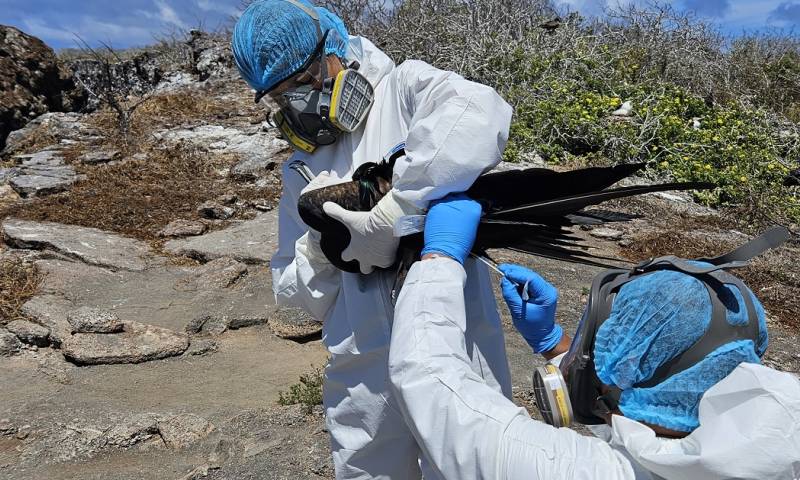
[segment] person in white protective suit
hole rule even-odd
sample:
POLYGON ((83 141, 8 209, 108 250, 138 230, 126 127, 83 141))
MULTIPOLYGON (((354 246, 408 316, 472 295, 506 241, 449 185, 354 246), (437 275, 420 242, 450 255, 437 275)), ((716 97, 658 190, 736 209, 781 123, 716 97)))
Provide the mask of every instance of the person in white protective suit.
MULTIPOLYGON (((388 355, 394 308, 390 296, 396 272, 379 269, 394 263, 398 242, 392 228, 400 216, 423 213, 430 201, 469 187, 477 177, 499 163, 507 138, 512 109, 493 89, 411 59, 397 66, 367 39, 348 35, 340 18, 304 0, 261 0, 246 8, 233 31, 233 56, 244 79, 273 106, 274 121, 296 150, 283 168, 283 190, 279 210, 279 247, 271 262, 277 304, 301 307, 323 323, 323 341, 331 355, 325 371, 323 400, 337 478, 372 478, 407 479, 424 477, 434 479, 397 406, 388 382, 388 355), (348 226, 352 240, 342 256, 344 260, 358 260, 362 274, 338 271, 320 251, 318 233, 309 230, 299 217, 297 203, 302 191, 349 179, 357 166, 393 157, 393 188, 371 212, 351 212, 329 202, 324 210, 348 226), (298 159, 317 177, 309 185, 287 165, 298 159)), ((473 261, 466 261, 465 314, 470 320, 465 335, 470 370, 500 396, 510 397, 510 377, 501 327, 486 268, 473 261)))
POLYGON ((740 280, 709 263, 684 262, 669 256, 642 266, 641 271, 602 273, 594 282, 589 305, 573 342, 554 322, 558 291, 537 274, 519 266, 504 265, 503 292, 516 327, 535 351, 550 359, 536 397, 545 419, 558 424, 571 415, 593 425, 601 440, 531 419, 526 411, 495 391, 471 369, 465 335, 468 324, 464 310, 466 273, 462 264, 472 246, 481 212, 481 205, 463 196, 450 196, 431 206, 427 216, 423 260, 412 265, 397 303, 391 343, 390 378, 401 409, 438 477, 453 479, 533 480, 538 479, 800 479, 800 379, 758 364, 768 342, 763 307, 740 280), (743 334, 725 339, 727 331, 743 334), (647 382, 652 376, 659 377, 651 387, 647 382), (527 290, 529 298, 523 301, 522 290, 527 290), (704 274, 725 283, 718 285, 704 274))

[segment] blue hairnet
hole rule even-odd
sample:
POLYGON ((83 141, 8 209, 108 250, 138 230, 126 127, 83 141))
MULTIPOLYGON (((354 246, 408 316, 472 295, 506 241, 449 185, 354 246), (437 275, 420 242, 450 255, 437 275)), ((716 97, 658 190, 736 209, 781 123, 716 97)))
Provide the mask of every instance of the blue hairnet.
MULTIPOLYGON (((234 27, 232 42, 234 60, 242 76, 255 91, 269 90, 300 68, 314 51, 320 39, 313 19, 299 7, 284 0, 260 0, 253 3, 244 11, 234 27)), ((347 51, 348 33, 341 19, 324 8, 315 6, 306 0, 297 0, 318 12, 322 33, 329 30, 325 45, 325 53, 344 57, 347 51)))
MULTIPOLYGON (((730 342, 718 348, 692 367, 650 388, 632 388, 636 383, 649 379, 658 367, 689 348, 705 333, 711 321, 712 303, 705 285, 693 276, 674 271, 659 271, 623 285, 613 303, 611 314, 598 330, 594 346, 595 366, 598 377, 603 383, 623 389, 619 405, 620 410, 626 417, 680 431, 689 432, 698 427, 698 404, 705 391, 728 375, 742 362, 759 363, 768 345, 764 308, 748 288, 746 295, 751 295, 759 320, 759 338, 756 346, 751 339, 730 342)), ((720 294, 720 299, 725 307, 728 322, 733 325, 746 325, 748 317, 742 294, 736 287, 726 284, 720 294)))

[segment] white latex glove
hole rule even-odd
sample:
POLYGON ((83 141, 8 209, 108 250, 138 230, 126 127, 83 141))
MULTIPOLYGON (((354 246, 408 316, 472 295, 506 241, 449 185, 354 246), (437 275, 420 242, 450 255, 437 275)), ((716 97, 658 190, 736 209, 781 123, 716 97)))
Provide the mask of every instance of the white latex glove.
POLYGON ((333 202, 327 202, 322 206, 325 213, 341 222, 348 228, 351 237, 349 245, 341 254, 344 261, 358 260, 362 274, 368 274, 376 267, 388 267, 395 261, 400 238, 394 236, 394 223, 403 216, 420 214, 420 210, 413 206, 395 198, 390 190, 376 205, 371 211, 367 212, 350 211, 333 202))

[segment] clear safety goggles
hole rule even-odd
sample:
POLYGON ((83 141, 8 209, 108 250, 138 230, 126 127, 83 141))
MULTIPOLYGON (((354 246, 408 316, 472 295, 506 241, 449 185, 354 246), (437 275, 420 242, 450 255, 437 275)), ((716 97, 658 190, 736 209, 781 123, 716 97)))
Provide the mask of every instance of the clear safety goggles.
POLYGON ((327 70, 323 64, 326 60, 324 53, 324 48, 329 31, 324 32, 314 50, 303 64, 295 71, 269 89, 256 92, 255 103, 259 103, 262 99, 266 100, 267 107, 274 111, 287 107, 292 96, 297 95, 303 96, 316 86, 322 86, 327 70))

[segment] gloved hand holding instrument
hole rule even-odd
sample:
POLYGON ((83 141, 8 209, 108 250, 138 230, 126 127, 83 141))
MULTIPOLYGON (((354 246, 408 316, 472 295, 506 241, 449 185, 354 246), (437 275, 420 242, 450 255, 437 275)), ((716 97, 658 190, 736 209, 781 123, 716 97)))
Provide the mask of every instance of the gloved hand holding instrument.
POLYGON ((502 294, 511 314, 514 325, 536 354, 550 351, 559 343, 563 336, 563 328, 555 322, 558 294, 557 289, 535 272, 521 266, 508 264, 502 264, 498 268, 504 275, 501 282, 502 294))

